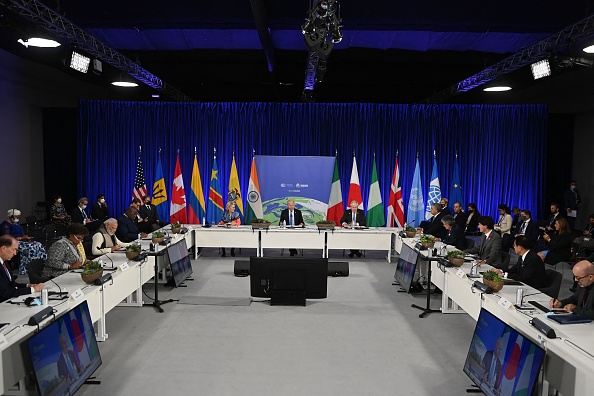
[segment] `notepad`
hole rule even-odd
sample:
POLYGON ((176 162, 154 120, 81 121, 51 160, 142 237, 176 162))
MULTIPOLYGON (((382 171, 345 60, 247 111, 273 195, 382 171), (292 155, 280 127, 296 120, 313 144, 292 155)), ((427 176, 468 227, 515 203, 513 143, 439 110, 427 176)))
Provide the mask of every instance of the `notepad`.
POLYGON ((569 313, 567 314, 557 314, 548 316, 548 318, 557 322, 561 324, 573 324, 588 323, 592 322, 592 319, 582 316, 574 314, 569 313))

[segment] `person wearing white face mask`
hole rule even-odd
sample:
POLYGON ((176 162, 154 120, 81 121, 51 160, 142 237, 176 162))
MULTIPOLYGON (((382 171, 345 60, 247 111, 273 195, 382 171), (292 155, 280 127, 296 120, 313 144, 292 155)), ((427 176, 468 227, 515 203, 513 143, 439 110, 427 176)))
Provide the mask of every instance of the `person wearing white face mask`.
POLYGON ((65 228, 71 223, 71 218, 67 213, 65 207, 62 202, 62 199, 60 195, 54 195, 54 202, 50 208, 51 212, 51 217, 52 223, 61 226, 65 228))
POLYGON ((42 259, 45 261, 47 257, 46 251, 41 243, 33 241, 33 238, 25 234, 20 224, 21 211, 17 209, 10 209, 7 213, 7 220, 0 224, 0 235, 9 235, 15 238, 18 242, 18 251, 20 252, 19 263, 19 274, 27 274, 27 266, 33 259, 42 259))
POLYGON ((581 198, 579 193, 577 189, 577 184, 575 180, 572 180, 570 183, 569 189, 566 190, 564 194, 565 207, 567 212, 567 219, 572 230, 574 229, 575 221, 577 216, 578 210, 581 204, 581 198))
POLYGON ((73 223, 79 223, 85 225, 92 221, 91 217, 87 213, 88 199, 85 197, 83 197, 78 200, 78 206, 74 208, 71 212, 71 218, 73 223))
POLYGON ((105 198, 104 194, 99 194, 96 201, 93 205, 91 213, 92 218, 96 219, 103 222, 109 218, 109 210, 105 198))

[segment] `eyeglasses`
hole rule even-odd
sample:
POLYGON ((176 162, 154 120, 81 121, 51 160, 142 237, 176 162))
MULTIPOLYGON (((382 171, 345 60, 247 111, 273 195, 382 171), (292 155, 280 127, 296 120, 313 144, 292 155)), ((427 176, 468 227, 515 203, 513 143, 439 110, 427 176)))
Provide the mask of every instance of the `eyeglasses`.
POLYGON ((75 238, 80 242, 82 242, 84 238, 84 236, 78 237, 80 236, 74 235, 74 239, 75 238))
POLYGON ((580 281, 580 280, 585 278, 591 275, 587 275, 579 277, 574 275, 575 282, 576 281, 580 281))

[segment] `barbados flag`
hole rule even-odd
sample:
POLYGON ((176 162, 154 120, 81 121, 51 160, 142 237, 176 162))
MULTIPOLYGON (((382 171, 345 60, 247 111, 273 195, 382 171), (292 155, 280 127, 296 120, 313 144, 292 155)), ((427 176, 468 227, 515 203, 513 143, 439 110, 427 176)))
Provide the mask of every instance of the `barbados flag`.
POLYGON ((222 196, 220 191, 219 173, 215 155, 213 163, 211 174, 209 193, 207 212, 207 221, 212 224, 212 223, 217 224, 222 220, 224 209, 224 204, 222 196))
POLYGON ((156 206, 159 219, 164 219, 165 222, 169 217, 169 211, 167 193, 166 188, 160 155, 159 154, 155 176, 155 181, 153 186, 152 199, 152 204, 156 206))
POLYGON ((192 175, 189 197, 189 205, 188 216, 189 214, 188 222, 191 224, 201 224, 206 214, 206 208, 199 169, 196 155, 195 153, 192 175))

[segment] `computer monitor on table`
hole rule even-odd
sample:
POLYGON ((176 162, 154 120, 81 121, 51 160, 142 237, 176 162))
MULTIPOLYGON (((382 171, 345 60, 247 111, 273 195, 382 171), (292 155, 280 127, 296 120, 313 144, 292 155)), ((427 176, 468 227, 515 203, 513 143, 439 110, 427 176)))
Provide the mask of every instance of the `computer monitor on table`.
POLYGON ((250 292, 252 297, 271 298, 271 304, 283 304, 283 300, 287 301, 286 305, 305 305, 305 299, 322 299, 327 297, 328 259, 323 258, 275 257, 250 257, 250 292))
POLYGON ((102 363, 87 302, 84 301, 27 340, 28 355, 31 363, 39 395, 70 395, 75 393, 96 370, 102 363))
POLYGON ((416 269, 419 253, 407 245, 403 243, 396 267, 394 278, 406 292, 410 292, 416 269))
POLYGON ((537 383, 545 352, 539 345, 508 325, 491 313, 483 308, 480 313, 463 370, 487 396, 531 395, 537 383))
POLYGON ((167 248, 167 256, 169 261, 172 274, 172 283, 177 287, 185 280, 192 275, 193 272, 185 238, 180 240, 180 241, 172 245, 167 248))

